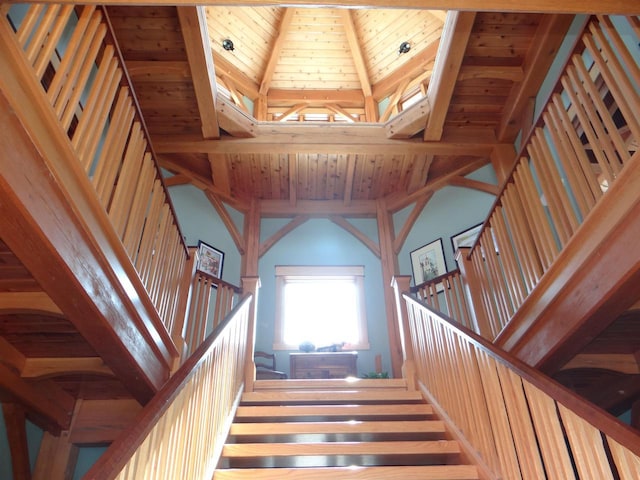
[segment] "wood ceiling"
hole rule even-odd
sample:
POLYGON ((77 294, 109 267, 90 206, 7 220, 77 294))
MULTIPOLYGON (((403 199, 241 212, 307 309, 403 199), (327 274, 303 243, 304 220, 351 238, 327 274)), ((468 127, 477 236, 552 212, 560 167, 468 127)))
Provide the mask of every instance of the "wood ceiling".
POLYGON ((526 112, 570 23, 572 16, 514 13, 447 12, 431 10, 256 7, 183 7, 165 6, 131 7, 111 6, 107 9, 161 166, 172 174, 167 184, 191 183, 243 212, 253 196, 266 203, 295 205, 300 201, 335 200, 345 205, 392 196, 402 208, 401 197, 427 193, 448 184, 464 184, 463 176, 488 163, 496 146, 511 145, 524 120, 533 114, 526 112), (398 47, 405 41, 411 45, 410 52, 400 55, 398 47), (418 103, 403 109, 403 102, 414 95, 418 103), (233 51, 222 48, 225 38, 233 41, 233 51))

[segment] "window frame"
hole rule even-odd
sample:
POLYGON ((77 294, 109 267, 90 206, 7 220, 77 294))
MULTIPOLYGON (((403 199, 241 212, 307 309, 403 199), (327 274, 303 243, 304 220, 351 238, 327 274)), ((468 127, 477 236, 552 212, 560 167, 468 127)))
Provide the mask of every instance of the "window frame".
MULTIPOLYGON (((359 342, 349 345, 349 349, 356 350, 367 350, 371 348, 368 337, 367 318, 365 304, 364 275, 364 266, 275 266, 276 284, 276 295, 275 318, 273 350, 298 350, 299 346, 288 344, 284 341, 284 299, 286 283, 297 280, 332 279, 346 279, 353 280, 358 296, 356 305, 358 313, 356 321, 359 334, 359 342)), ((319 347, 324 345, 315 345, 319 347)))

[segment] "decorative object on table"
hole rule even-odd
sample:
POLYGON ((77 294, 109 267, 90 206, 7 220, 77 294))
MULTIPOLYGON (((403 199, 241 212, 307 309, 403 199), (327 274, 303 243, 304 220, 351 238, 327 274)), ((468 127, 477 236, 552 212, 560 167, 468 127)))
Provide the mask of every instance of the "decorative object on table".
POLYGON ((220 279, 222 278, 222 271, 224 256, 223 252, 200 240, 198 243, 198 263, 196 269, 207 274, 220 279))
POLYGON ((315 350, 315 345, 312 343, 308 341, 304 341, 306 342, 302 342, 299 346, 299 350, 303 352, 311 352, 315 350))
POLYGON ((345 342, 341 343, 337 343, 330 345, 322 347, 317 348, 316 351, 321 352, 335 352, 342 351, 343 348, 345 344, 345 342))
POLYGON ((414 285, 420 285, 447 272, 447 270, 441 238, 412 251, 410 255, 414 281, 414 285))

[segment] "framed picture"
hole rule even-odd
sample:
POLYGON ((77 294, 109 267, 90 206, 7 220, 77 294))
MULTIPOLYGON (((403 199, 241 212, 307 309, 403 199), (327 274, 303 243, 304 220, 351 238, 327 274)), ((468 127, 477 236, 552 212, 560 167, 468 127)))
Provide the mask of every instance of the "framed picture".
POLYGON ((442 242, 442 237, 434 241, 415 250, 410 253, 414 282, 415 286, 423 283, 446 273, 447 271, 442 242))
POLYGON ((480 223, 451 237, 451 241, 453 249, 454 254, 459 247, 472 247, 476 240, 477 236, 481 229, 483 224, 480 223))
POLYGON ((208 274, 217 278, 222 278, 222 270, 224 257, 224 253, 202 241, 198 241, 198 262, 196 268, 197 270, 208 274))

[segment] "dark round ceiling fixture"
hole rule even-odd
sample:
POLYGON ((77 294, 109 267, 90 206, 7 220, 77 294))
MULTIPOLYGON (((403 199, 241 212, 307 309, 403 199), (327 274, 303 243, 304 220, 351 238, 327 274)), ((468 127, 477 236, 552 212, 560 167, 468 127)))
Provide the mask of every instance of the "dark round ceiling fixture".
POLYGON ((410 43, 405 41, 400 44, 399 51, 398 49, 399 54, 404 54, 409 52, 411 48, 411 47, 410 43))
POLYGON ((234 49, 234 45, 232 40, 228 39, 224 39, 222 42, 222 46, 224 50, 229 51, 233 51, 234 49))

